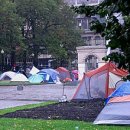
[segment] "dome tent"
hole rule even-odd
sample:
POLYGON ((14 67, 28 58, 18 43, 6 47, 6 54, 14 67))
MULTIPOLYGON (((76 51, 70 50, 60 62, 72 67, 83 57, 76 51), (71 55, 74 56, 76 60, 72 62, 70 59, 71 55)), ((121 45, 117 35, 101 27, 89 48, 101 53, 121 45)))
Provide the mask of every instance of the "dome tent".
POLYGON ((33 74, 35 75, 31 75, 28 79, 30 83, 41 83, 43 80, 43 76, 38 74, 33 74))
POLYGON ((11 71, 6 71, 8 72, 4 72, 2 75, 1 73, 0 80, 10 80, 17 74, 15 72, 11 71))
POLYGON ((20 73, 16 73, 16 75, 10 80, 13 81, 24 82, 28 82, 29 81, 26 76, 20 73))
POLYGON ((119 124, 123 125, 126 124, 130 124, 130 109, 129 111, 130 105, 130 82, 128 81, 129 82, 125 82, 120 86, 108 97, 106 106, 105 106, 96 119, 95 118, 94 124, 119 124))
POLYGON ((125 71, 121 69, 118 69, 115 64, 114 64, 110 62, 108 63, 107 63, 103 66, 94 70, 88 72, 84 74, 84 75, 75 93, 73 97, 73 99, 83 99, 100 98, 107 98, 115 89, 115 84, 119 81, 120 81, 122 77, 127 75, 128 73, 125 71))
POLYGON ((43 69, 38 72, 38 74, 43 75, 43 80, 48 83, 58 83, 59 81, 59 73, 58 72, 54 70, 49 68, 50 69, 43 69))
POLYGON ((66 78, 70 78, 71 77, 70 74, 69 70, 65 69, 67 68, 62 67, 58 67, 56 70, 59 72, 59 77, 61 81, 65 80, 66 78))

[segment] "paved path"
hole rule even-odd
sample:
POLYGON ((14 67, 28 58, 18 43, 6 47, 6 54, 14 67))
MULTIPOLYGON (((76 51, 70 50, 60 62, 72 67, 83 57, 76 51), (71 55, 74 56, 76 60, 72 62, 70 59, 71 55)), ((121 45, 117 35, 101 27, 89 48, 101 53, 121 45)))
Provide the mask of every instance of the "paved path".
POLYGON ((19 86, 0 86, 0 109, 6 108, 9 107, 24 105, 29 104, 37 103, 50 100, 57 101, 59 101, 59 98, 60 100, 63 94, 67 96, 67 100, 71 100, 76 90, 77 86, 64 86, 64 92, 63 90, 63 86, 61 83, 60 85, 54 84, 49 84, 45 85, 37 85, 27 86, 23 86, 23 90, 19 90, 18 87, 19 86))
POLYGON ((41 102, 35 101, 22 101, 12 100, 14 101, 8 100, 1 100, 0 103, 0 109, 10 108, 13 107, 26 105, 31 104, 36 104, 41 102))

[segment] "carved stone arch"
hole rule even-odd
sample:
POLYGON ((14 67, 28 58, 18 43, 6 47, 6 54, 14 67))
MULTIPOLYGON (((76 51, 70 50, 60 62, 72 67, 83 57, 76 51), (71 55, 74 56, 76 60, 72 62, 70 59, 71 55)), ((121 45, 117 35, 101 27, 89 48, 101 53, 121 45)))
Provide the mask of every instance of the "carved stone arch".
POLYGON ((99 35, 95 35, 94 38, 96 40, 100 40, 101 38, 101 36, 99 35))
POLYGON ((98 63, 99 57, 98 59, 97 55, 93 54, 90 54, 86 56, 85 61, 85 72, 98 68, 98 63))
POLYGON ((100 56, 95 53, 94 52, 93 50, 92 52, 86 55, 85 54, 84 60, 90 55, 95 55, 93 56, 97 57, 98 60, 100 60, 100 56))

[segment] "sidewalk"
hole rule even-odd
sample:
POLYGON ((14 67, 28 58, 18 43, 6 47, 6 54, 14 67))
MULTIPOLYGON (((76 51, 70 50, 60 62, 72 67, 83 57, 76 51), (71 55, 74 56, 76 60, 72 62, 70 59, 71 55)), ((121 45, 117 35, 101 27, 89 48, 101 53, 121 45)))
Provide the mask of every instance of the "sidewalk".
POLYGON ((29 104, 39 103, 45 101, 59 101, 63 94, 67 96, 67 100, 71 100, 76 90, 77 86, 64 86, 64 88, 62 84, 59 85, 55 84, 49 84, 45 85, 39 85, 27 86, 23 86, 23 90, 18 90, 17 86, 0 86, 0 109, 6 108, 9 107, 19 106, 29 104))
POLYGON ((41 102, 35 101, 20 101, 12 100, 14 101, 10 100, 0 100, 0 109, 10 108, 13 107, 26 105, 31 104, 36 104, 41 102))

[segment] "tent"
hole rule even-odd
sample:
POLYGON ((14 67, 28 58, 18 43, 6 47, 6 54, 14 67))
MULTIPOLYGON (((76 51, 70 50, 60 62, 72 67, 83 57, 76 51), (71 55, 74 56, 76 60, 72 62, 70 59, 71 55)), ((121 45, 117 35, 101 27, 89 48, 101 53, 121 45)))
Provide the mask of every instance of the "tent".
POLYGON ((73 97, 73 99, 83 99, 100 98, 106 98, 115 90, 115 86, 117 82, 121 80, 122 77, 127 75, 128 73, 125 71, 121 69, 118 69, 115 64, 114 64, 110 62, 108 63, 107 63, 103 66, 94 70, 90 71, 86 73, 84 73, 84 75, 75 93, 73 97))
POLYGON ((10 80, 13 81, 25 82, 29 81, 26 76, 20 73, 18 73, 10 80))
POLYGON ((72 70, 72 74, 73 74, 75 79, 78 80, 78 70, 72 70))
POLYGON ((59 73, 59 77, 61 81, 62 81, 67 78, 70 78, 70 74, 69 70, 65 69, 67 68, 61 67, 59 67, 56 69, 59 73))
POLYGON ((28 79, 30 83, 41 83, 43 80, 43 76, 38 74, 34 74, 36 75, 31 75, 28 79))
POLYGON ((38 72, 38 74, 43 75, 43 78, 45 82, 50 83, 55 83, 59 82, 58 78, 59 80, 59 73, 58 72, 54 70, 49 68, 50 69, 43 69, 38 72))
POLYGON ((94 122, 94 124, 129 124, 130 126, 130 109, 129 111, 130 105, 130 82, 128 81, 129 82, 125 82, 114 91, 108 98, 106 106, 105 106, 98 116, 94 122))
POLYGON ((38 73, 39 72, 39 68, 38 70, 35 66, 33 66, 29 73, 33 75, 38 73))
POLYGON ((11 71, 6 71, 8 72, 4 72, 2 75, 1 73, 0 80, 10 80, 17 74, 15 72, 11 71))
POLYGON ((41 71, 40 72, 39 70, 38 75, 42 75, 43 81, 48 81, 50 76, 45 72, 41 71))

